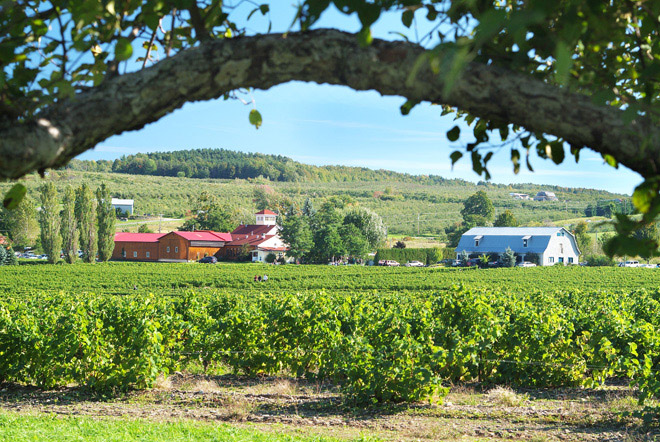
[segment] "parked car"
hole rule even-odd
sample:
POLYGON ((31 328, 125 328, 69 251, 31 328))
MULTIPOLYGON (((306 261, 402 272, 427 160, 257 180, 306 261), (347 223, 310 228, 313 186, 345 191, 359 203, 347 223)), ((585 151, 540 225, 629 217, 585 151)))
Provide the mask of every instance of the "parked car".
POLYGON ((197 262, 202 263, 210 263, 214 264, 217 263, 217 258, 214 256, 207 256, 202 258, 197 262))
POLYGON ((520 267, 536 267, 537 265, 537 264, 530 262, 524 261, 519 263, 515 266, 520 267))
POLYGON ((48 255, 44 254, 40 255, 39 255, 38 259, 43 260, 48 260, 48 255))
POLYGON ((407 267, 425 267, 425 264, 419 261, 413 260, 414 261, 409 261, 404 265, 407 267))
POLYGON ((395 267, 400 266, 400 263, 396 261, 392 260, 385 260, 384 264, 382 265, 387 266, 391 266, 395 267))
POLYGON ((638 261, 634 260, 627 260, 629 261, 621 262, 617 265, 620 267, 639 267, 640 265, 640 263, 638 261))

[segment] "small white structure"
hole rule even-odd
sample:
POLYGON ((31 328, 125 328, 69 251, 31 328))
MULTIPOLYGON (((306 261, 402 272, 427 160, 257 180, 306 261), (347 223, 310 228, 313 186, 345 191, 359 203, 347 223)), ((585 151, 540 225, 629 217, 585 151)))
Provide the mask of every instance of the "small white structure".
POLYGON ((550 266, 557 263, 570 264, 577 264, 580 253, 575 238, 569 231, 562 227, 477 227, 469 230, 462 236, 456 249, 457 257, 464 251, 471 255, 479 256, 483 254, 493 254, 502 255, 509 247, 517 256, 519 261, 527 261, 526 256, 532 253, 539 256, 539 265, 550 266))
POLYGON ((558 201, 558 199, 555 194, 554 192, 546 191, 539 191, 535 197, 534 196, 534 201, 558 201))
POLYGON ((510 192, 509 194, 512 198, 520 200, 530 200, 530 196, 527 194, 510 192))
POLYGON ((275 225, 276 223, 277 214, 269 210, 263 210, 256 213, 256 225, 275 225))
POLYGON ((130 199, 124 199, 112 198, 111 203, 114 209, 119 209, 123 212, 131 215, 133 214, 134 206, 134 200, 130 199))

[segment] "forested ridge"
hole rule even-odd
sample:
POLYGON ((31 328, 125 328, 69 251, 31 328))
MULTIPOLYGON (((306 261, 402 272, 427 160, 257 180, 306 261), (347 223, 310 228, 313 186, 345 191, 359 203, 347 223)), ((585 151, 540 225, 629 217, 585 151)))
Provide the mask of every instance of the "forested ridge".
POLYGON ((393 179, 400 181, 410 181, 430 183, 452 181, 439 176, 417 176, 385 170, 374 170, 362 167, 334 166, 316 166, 299 163, 286 156, 257 153, 247 153, 223 149, 195 149, 163 152, 141 153, 122 157, 113 161, 103 160, 74 160, 66 167, 71 170, 113 172, 139 175, 174 176, 194 178, 243 179, 263 177, 273 181, 290 182, 313 181, 373 181, 393 179))
MULTIPOLYGON (((428 185, 433 184, 474 187, 473 183, 460 179, 450 179, 437 175, 415 175, 388 170, 336 165, 328 166, 317 166, 300 163, 286 156, 257 153, 248 153, 222 149, 207 148, 164 152, 140 153, 121 157, 113 161, 107 160, 72 160, 65 168, 74 171, 124 173, 126 174, 209 179, 250 179, 262 177, 275 182, 372 182, 387 181, 428 185)), ((541 189, 585 195, 592 195, 597 198, 616 195, 600 190, 548 185, 542 186, 531 184, 515 184, 515 191, 535 193, 541 189)), ((512 186, 487 182, 488 187, 510 188, 512 186)), ((486 185, 485 181, 478 183, 486 185)))

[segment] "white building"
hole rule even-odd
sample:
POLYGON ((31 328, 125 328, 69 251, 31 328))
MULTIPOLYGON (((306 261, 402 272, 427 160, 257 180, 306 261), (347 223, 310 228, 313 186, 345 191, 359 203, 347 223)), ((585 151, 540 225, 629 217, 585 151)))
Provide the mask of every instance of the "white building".
POLYGON ((464 251, 471 255, 478 256, 483 254, 492 255, 502 255, 509 247, 517 256, 518 261, 529 261, 526 256, 532 253, 539 256, 539 265, 548 266, 558 263, 569 264, 577 264, 580 253, 575 238, 569 231, 562 227, 477 227, 469 230, 462 236, 456 249, 457 257, 464 251))
POLYGON ((509 194, 512 198, 522 200, 530 200, 530 196, 527 194, 510 192, 509 194))
POLYGON ((554 192, 546 191, 539 191, 535 197, 534 196, 534 201, 558 201, 558 199, 555 194, 554 192))
POLYGON ((134 200, 130 199, 124 199, 112 198, 111 203, 114 209, 119 209, 123 212, 131 215, 133 214, 134 206, 134 200))

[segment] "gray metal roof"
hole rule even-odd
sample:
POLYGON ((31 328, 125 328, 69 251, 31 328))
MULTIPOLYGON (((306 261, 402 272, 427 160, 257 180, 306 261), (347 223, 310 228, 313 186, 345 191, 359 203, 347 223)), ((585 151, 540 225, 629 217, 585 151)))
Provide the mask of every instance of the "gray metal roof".
POLYGON ((565 231, 565 234, 571 235, 567 230, 561 227, 477 227, 469 230, 462 236, 456 249, 457 254, 464 250, 470 253, 504 253, 507 247, 519 254, 524 253, 543 253, 547 248, 551 237, 561 231, 565 231), (523 238, 530 237, 527 241, 527 247, 523 247, 523 238), (475 247, 475 239, 480 236, 479 245, 475 247))

